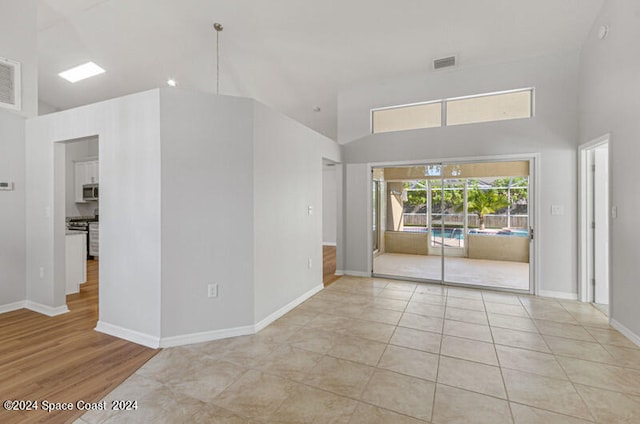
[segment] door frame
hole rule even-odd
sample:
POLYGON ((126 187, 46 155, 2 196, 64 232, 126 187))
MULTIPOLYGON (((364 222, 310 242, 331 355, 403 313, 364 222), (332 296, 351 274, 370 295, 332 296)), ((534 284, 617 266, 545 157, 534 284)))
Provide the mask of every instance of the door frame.
MULTIPOLYGON (((368 207, 367 218, 367 228, 372 228, 372 197, 371 193, 372 181, 372 169, 377 168, 400 166, 412 166, 438 163, 442 164, 455 163, 489 162, 508 161, 529 161, 529 225, 531 233, 531 239, 529 257, 529 294, 536 295, 540 292, 539 270, 540 246, 539 218, 540 214, 540 196, 539 189, 540 185, 541 153, 524 153, 522 154, 514 154, 479 156, 439 158, 427 158, 420 160, 373 162, 367 163, 367 203, 368 207)), ((374 277, 373 268, 374 255, 372 248, 373 244, 371 231, 367 231, 367 262, 367 266, 370 271, 368 277, 374 277)), ((498 288, 491 288, 491 290, 502 291, 514 291, 498 288)), ((486 287, 474 286, 469 287, 486 289, 486 287)), ((401 279, 417 281, 411 278, 403 278, 401 279)), ((385 274, 384 278, 394 278, 385 274)))
MULTIPOLYGON (((609 146, 609 166, 611 163, 611 154, 610 150, 611 142, 611 134, 607 133, 578 146, 578 208, 579 212, 578 221, 578 278, 579 300, 583 302, 592 302, 594 298, 594 289, 590 283, 589 279, 591 262, 590 257, 589 226, 589 212, 590 208, 589 203, 589 162, 588 153, 592 150, 606 144, 609 146)), ((612 295, 611 272, 611 251, 609 250, 607 259, 609 266, 609 300, 612 295)), ((611 172, 609 167, 609 205, 611 205, 611 172)), ((609 247, 611 244, 611 233, 609 229, 609 247)))

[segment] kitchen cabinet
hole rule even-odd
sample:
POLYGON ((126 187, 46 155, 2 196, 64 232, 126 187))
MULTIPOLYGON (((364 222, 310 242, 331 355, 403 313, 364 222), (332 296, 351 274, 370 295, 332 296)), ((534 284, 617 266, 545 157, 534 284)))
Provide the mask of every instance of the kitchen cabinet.
POLYGON ((99 184, 99 160, 85 160, 75 162, 75 203, 86 203, 83 199, 83 193, 82 189, 85 184, 99 184))
POLYGON ((86 240, 86 233, 77 231, 67 231, 65 239, 66 285, 66 294, 79 293, 79 285, 86 282, 86 251, 87 247, 86 240))

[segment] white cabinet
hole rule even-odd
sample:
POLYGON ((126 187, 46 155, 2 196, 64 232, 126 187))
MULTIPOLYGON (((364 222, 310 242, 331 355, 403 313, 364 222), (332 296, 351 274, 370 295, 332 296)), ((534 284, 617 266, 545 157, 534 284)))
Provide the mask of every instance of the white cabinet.
POLYGON ((75 162, 75 199, 76 203, 86 203, 83 199, 83 185, 88 184, 99 184, 99 160, 89 160, 87 161, 81 161, 75 162))
POLYGON ((86 234, 82 232, 70 232, 66 235, 65 242, 66 268, 66 294, 79 293, 79 285, 86 282, 86 234))

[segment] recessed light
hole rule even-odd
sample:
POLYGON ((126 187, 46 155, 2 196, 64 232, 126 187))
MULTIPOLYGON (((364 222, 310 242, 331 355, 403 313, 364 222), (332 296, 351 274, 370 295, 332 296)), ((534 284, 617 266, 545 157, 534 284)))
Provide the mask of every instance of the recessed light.
POLYGON ((104 69, 92 62, 87 62, 87 63, 80 65, 60 73, 59 72, 59 76, 72 83, 73 83, 95 76, 104 73, 105 71, 104 69))
POLYGON ((167 85, 169 85, 171 87, 176 87, 177 83, 174 79, 168 79, 167 81, 167 85))

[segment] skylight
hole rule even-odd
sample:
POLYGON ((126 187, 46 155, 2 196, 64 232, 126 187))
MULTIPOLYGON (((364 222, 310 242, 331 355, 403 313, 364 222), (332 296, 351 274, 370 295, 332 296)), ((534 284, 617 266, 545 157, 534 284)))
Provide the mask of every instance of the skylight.
POLYGON ((92 62, 88 62, 83 64, 60 73, 59 72, 59 76, 72 83, 73 83, 95 76, 104 73, 105 71, 104 69, 92 62))

